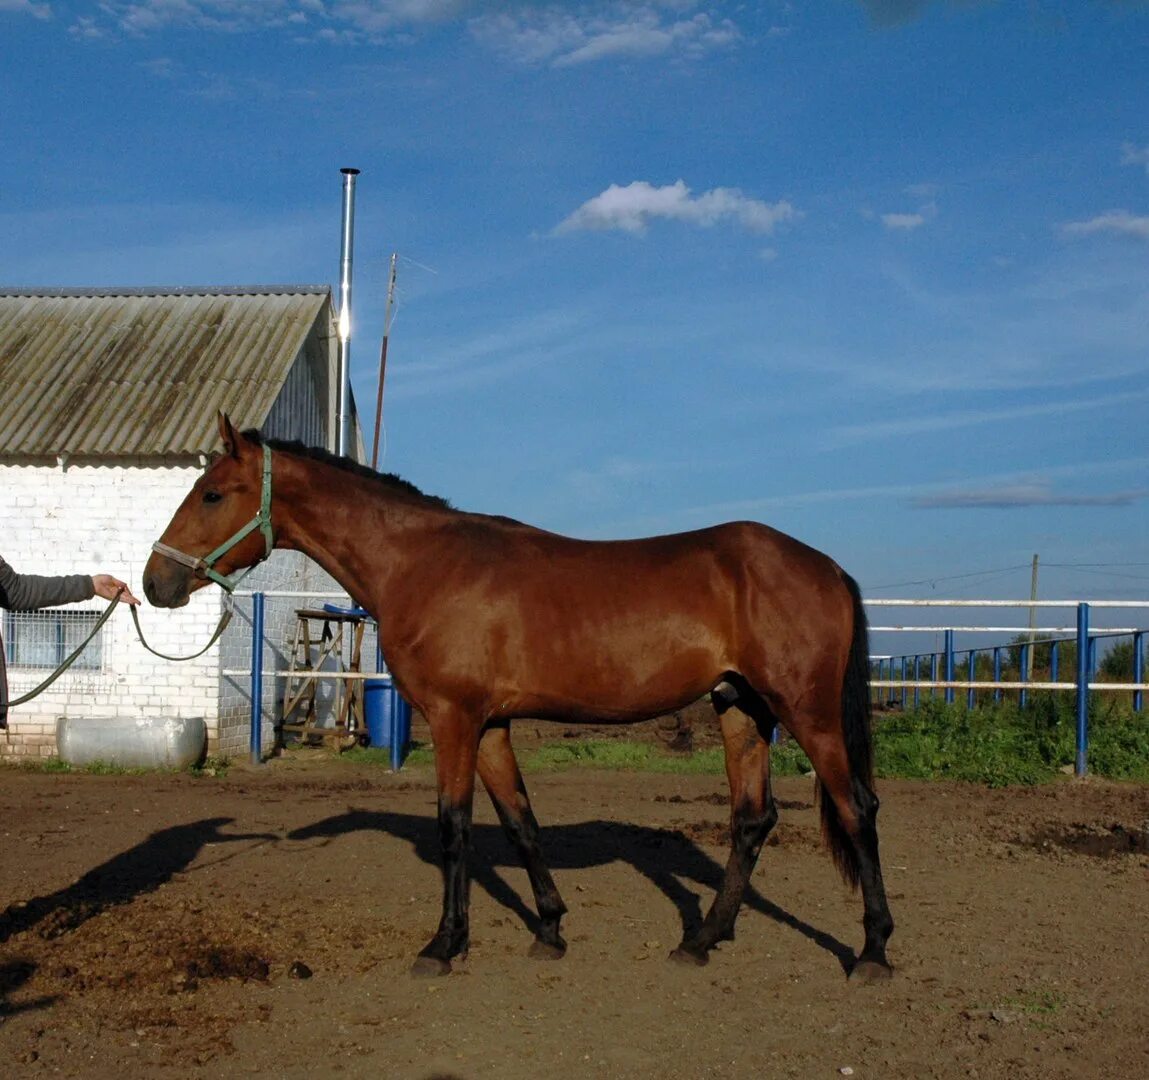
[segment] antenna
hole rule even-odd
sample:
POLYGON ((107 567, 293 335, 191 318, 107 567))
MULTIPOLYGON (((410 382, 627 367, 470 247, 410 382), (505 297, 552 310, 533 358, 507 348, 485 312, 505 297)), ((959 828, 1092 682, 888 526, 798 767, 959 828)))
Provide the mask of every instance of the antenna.
POLYGON ((378 455, 382 417, 385 375, 391 319, 397 272, 397 253, 392 253, 390 261, 390 269, 385 312, 384 329, 381 345, 377 386, 377 397, 371 467, 375 470, 378 466, 378 455))

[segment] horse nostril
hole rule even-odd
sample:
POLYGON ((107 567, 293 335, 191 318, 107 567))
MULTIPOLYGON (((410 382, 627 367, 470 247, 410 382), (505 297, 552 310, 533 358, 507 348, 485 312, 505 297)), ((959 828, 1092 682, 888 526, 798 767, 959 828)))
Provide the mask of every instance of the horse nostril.
POLYGON ((172 606, 167 602, 156 578, 150 575, 145 575, 143 581, 143 590, 146 598, 152 606, 161 607, 165 607, 172 606))

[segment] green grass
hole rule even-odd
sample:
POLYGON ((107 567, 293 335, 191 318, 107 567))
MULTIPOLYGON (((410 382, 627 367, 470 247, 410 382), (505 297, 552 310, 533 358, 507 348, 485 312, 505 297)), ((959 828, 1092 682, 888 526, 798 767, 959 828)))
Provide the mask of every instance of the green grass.
POLYGON ((721 749, 706 749, 690 754, 673 754, 656 746, 619 739, 597 740, 572 739, 523 752, 520 756, 523 769, 529 771, 551 771, 579 766, 647 772, 689 774, 722 774, 724 770, 721 749))
MULTIPOLYGON (((0 762, 0 767, 52 774, 93 775, 150 775, 156 773, 175 773, 181 771, 173 768, 130 768, 107 762, 95 761, 83 766, 75 766, 56 757, 49 758, 22 759, 0 762)), ((208 757, 201 763, 182 770, 195 777, 218 777, 226 775, 230 763, 227 758, 208 757)))
MULTIPOLYGON (((916 710, 875 715, 874 724, 875 772, 881 778, 952 779, 994 787, 1039 784, 1053 780, 1075 762, 1075 721, 1073 701, 1063 695, 1031 695, 1031 704, 1024 712, 1015 705, 998 704, 967 711, 962 704, 947 705, 940 699, 927 700, 916 710)), ((550 771, 581 767, 675 774, 721 775, 725 770, 721 748, 707 748, 691 754, 673 753, 657 745, 620 740, 571 739, 520 752, 523 771, 550 771)), ((1149 783, 1149 714, 1138 714, 1113 702, 1095 698, 1090 709, 1089 771, 1092 775, 1149 783)), ((802 775, 810 772, 810 763, 794 741, 786 737, 771 750, 774 775, 802 775)), ((352 751, 345 756, 369 761, 374 753, 382 764, 390 764, 388 751, 352 751)), ((432 749, 422 746, 406 761, 414 766, 433 762, 432 749)))
MULTIPOLYGON (((358 764, 374 765, 389 769, 391 765, 391 752, 389 747, 380 748, 355 746, 344 751, 338 756, 340 760, 358 764)), ((433 751, 429 745, 413 743, 408 754, 404 759, 404 765, 413 766, 432 765, 434 760, 433 751)))
MULTIPOLYGON (((725 775, 724 757, 721 747, 706 748, 689 754, 673 753, 655 745, 619 739, 588 739, 565 740, 517 752, 521 768, 526 772, 556 771, 579 767, 673 774, 702 775, 725 775)), ((796 744, 788 741, 773 747, 772 766, 775 775, 802 775, 810 770, 810 764, 796 744)), ((390 749, 353 748, 341 754, 341 760, 390 767, 390 749)), ((428 745, 416 744, 404 761, 405 767, 434 764, 433 748, 428 745)))
MULTIPOLYGON (((985 706, 969 711, 959 704, 946 705, 939 699, 925 701, 919 709, 875 717, 874 734, 876 772, 882 777, 963 780, 994 786, 1044 783, 1075 762, 1076 719, 1072 701, 1063 696, 1037 695, 1025 711, 1012 704, 985 706)), ((1091 774, 1149 783, 1149 716, 1093 699, 1089 719, 1088 767, 1091 774)))
POLYGON ((29 761, 21 760, 9 764, 5 762, 5 766, 29 771, 49 773, 84 775, 144 775, 154 770, 135 768, 127 768, 110 763, 99 761, 92 762, 85 766, 74 766, 54 757, 29 761))
POLYGON ((1063 1009, 1067 1003, 1066 995, 1055 989, 1041 987, 1033 989, 1022 989, 1017 994, 1002 999, 1003 1006, 1030 1015, 1047 1015, 1055 1013, 1063 1009))

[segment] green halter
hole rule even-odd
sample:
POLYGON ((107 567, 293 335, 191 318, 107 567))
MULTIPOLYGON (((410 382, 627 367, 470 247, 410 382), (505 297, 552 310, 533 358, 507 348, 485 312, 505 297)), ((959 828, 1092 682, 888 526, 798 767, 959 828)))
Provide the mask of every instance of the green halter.
POLYGON ((262 532, 265 543, 265 552, 260 561, 271 553, 274 547, 274 537, 271 520, 271 499, 272 493, 270 448, 264 443, 260 508, 255 517, 210 553, 202 557, 192 556, 161 542, 153 543, 154 551, 187 566, 218 584, 229 593, 233 592, 242 580, 249 574, 256 564, 249 567, 233 579, 217 572, 214 567, 219 560, 257 528, 262 532))

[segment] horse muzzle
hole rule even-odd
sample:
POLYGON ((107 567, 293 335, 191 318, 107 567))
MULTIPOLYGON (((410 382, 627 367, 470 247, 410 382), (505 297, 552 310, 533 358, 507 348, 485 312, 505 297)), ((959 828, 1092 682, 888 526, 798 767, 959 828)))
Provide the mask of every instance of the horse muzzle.
POLYGON ((165 608, 181 607, 188 603, 194 580, 194 576, 190 569, 174 564, 153 567, 153 562, 158 560, 154 555, 145 568, 143 579, 143 590, 146 598, 153 606, 165 608))

